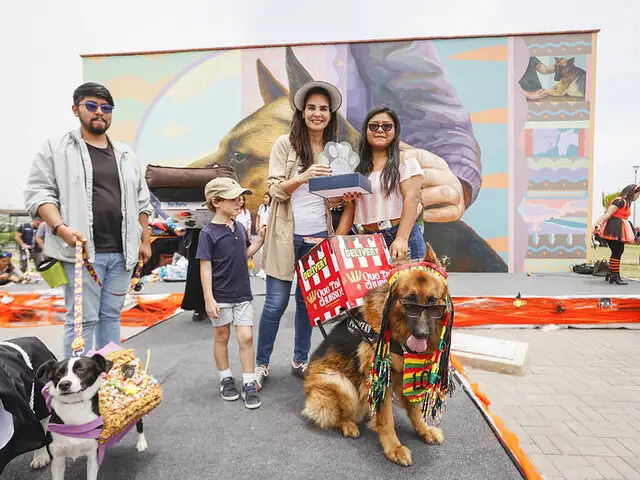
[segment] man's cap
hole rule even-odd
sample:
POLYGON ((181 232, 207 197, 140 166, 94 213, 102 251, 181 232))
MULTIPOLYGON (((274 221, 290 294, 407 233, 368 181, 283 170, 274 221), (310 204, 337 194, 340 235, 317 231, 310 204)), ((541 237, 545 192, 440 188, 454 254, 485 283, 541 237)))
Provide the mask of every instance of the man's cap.
POLYGON ((323 81, 311 81, 300 87, 295 93, 293 101, 296 108, 300 111, 304 111, 305 105, 305 98, 310 90, 316 88, 323 89, 329 97, 330 101, 330 108, 331 112, 337 111, 341 105, 342 101, 342 96, 339 90, 333 84, 323 81))
POLYGON ((204 191, 206 202, 202 203, 205 205, 213 198, 217 197, 225 199, 234 199, 244 194, 249 195, 253 194, 252 190, 244 188, 234 179, 227 177, 218 177, 209 181, 206 185, 204 191))

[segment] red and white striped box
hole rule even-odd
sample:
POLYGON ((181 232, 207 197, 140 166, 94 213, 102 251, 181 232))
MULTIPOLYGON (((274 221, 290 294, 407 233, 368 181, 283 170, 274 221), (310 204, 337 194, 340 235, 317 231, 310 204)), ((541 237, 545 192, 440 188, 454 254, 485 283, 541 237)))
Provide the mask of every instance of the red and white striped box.
POLYGON ((365 295, 388 279, 391 269, 389 252, 382 234, 372 234, 370 235, 335 236, 325 239, 297 262, 296 269, 299 283, 306 305, 311 324, 315 326, 336 316, 344 310, 353 308, 361 304, 365 295))

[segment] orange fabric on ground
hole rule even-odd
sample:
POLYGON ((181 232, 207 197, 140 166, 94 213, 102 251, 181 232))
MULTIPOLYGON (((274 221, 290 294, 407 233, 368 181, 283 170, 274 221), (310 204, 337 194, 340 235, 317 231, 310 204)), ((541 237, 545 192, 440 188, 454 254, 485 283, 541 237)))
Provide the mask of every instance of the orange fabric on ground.
MULTIPOLYGON (((22 293, 10 294, 6 291, 3 297, 11 297, 11 301, 6 303, 0 302, 0 328, 15 328, 55 325, 63 324, 66 311, 62 296, 42 296, 37 293, 22 293)), ((123 312, 121 318, 121 325, 137 327, 152 326, 164 320, 170 316, 181 306, 183 293, 176 293, 163 296, 136 295, 137 306, 123 312)))
POLYGON ((602 324, 635 323, 640 322, 640 299, 632 298, 610 298, 612 304, 611 308, 600 308, 599 298, 581 298, 559 299, 550 297, 530 298, 523 297, 524 305, 518 308, 514 304, 514 298, 491 297, 453 297, 453 302, 455 309, 454 327, 463 327, 497 325, 535 325, 556 324, 560 325, 575 324, 602 324))
MULTIPOLYGON (((492 413, 489 408, 490 401, 480 390, 477 384, 469 382, 473 392, 480 401, 481 406, 494 423, 501 438, 516 458, 522 469, 527 480, 542 480, 542 478, 519 445, 519 441, 518 437, 505 427, 504 423, 501 418, 492 413)), ((452 366, 457 370, 459 374, 469 381, 462 366, 452 353, 450 357, 452 366)))

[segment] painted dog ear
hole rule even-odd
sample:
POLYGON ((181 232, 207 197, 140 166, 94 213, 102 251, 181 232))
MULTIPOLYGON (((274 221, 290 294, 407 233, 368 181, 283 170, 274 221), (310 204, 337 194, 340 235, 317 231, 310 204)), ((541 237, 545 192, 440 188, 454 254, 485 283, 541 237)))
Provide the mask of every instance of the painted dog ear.
POLYGON ((291 46, 287 46, 285 49, 285 62, 287 75, 289 83, 289 98, 291 107, 294 112, 297 111, 293 102, 293 98, 298 89, 306 83, 313 80, 312 76, 295 55, 291 46))
POLYGON ((259 58, 256 63, 258 82, 261 95, 265 105, 270 103, 278 98, 287 96, 288 92, 284 86, 279 82, 277 80, 269 69, 265 65, 259 58))
POLYGON ((112 361, 106 359, 106 358, 99 354, 96 354, 92 357, 98 366, 100 371, 106 373, 111 369, 113 365, 112 361))
POLYGON ((36 372, 36 378, 39 378, 43 376, 49 380, 51 380, 53 375, 52 375, 56 365, 58 361, 51 359, 44 363, 40 365, 40 366, 36 372))

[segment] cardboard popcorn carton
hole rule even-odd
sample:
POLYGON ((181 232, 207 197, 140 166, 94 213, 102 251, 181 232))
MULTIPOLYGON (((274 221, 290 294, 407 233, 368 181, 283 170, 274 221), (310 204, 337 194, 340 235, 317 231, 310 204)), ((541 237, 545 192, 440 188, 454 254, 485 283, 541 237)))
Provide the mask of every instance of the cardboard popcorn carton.
POLYGON ((387 281, 391 270, 389 252, 382 234, 366 235, 334 236, 324 240, 298 261, 296 268, 297 276, 306 305, 311 324, 315 326, 334 317, 344 311, 359 306, 368 292, 387 281))

